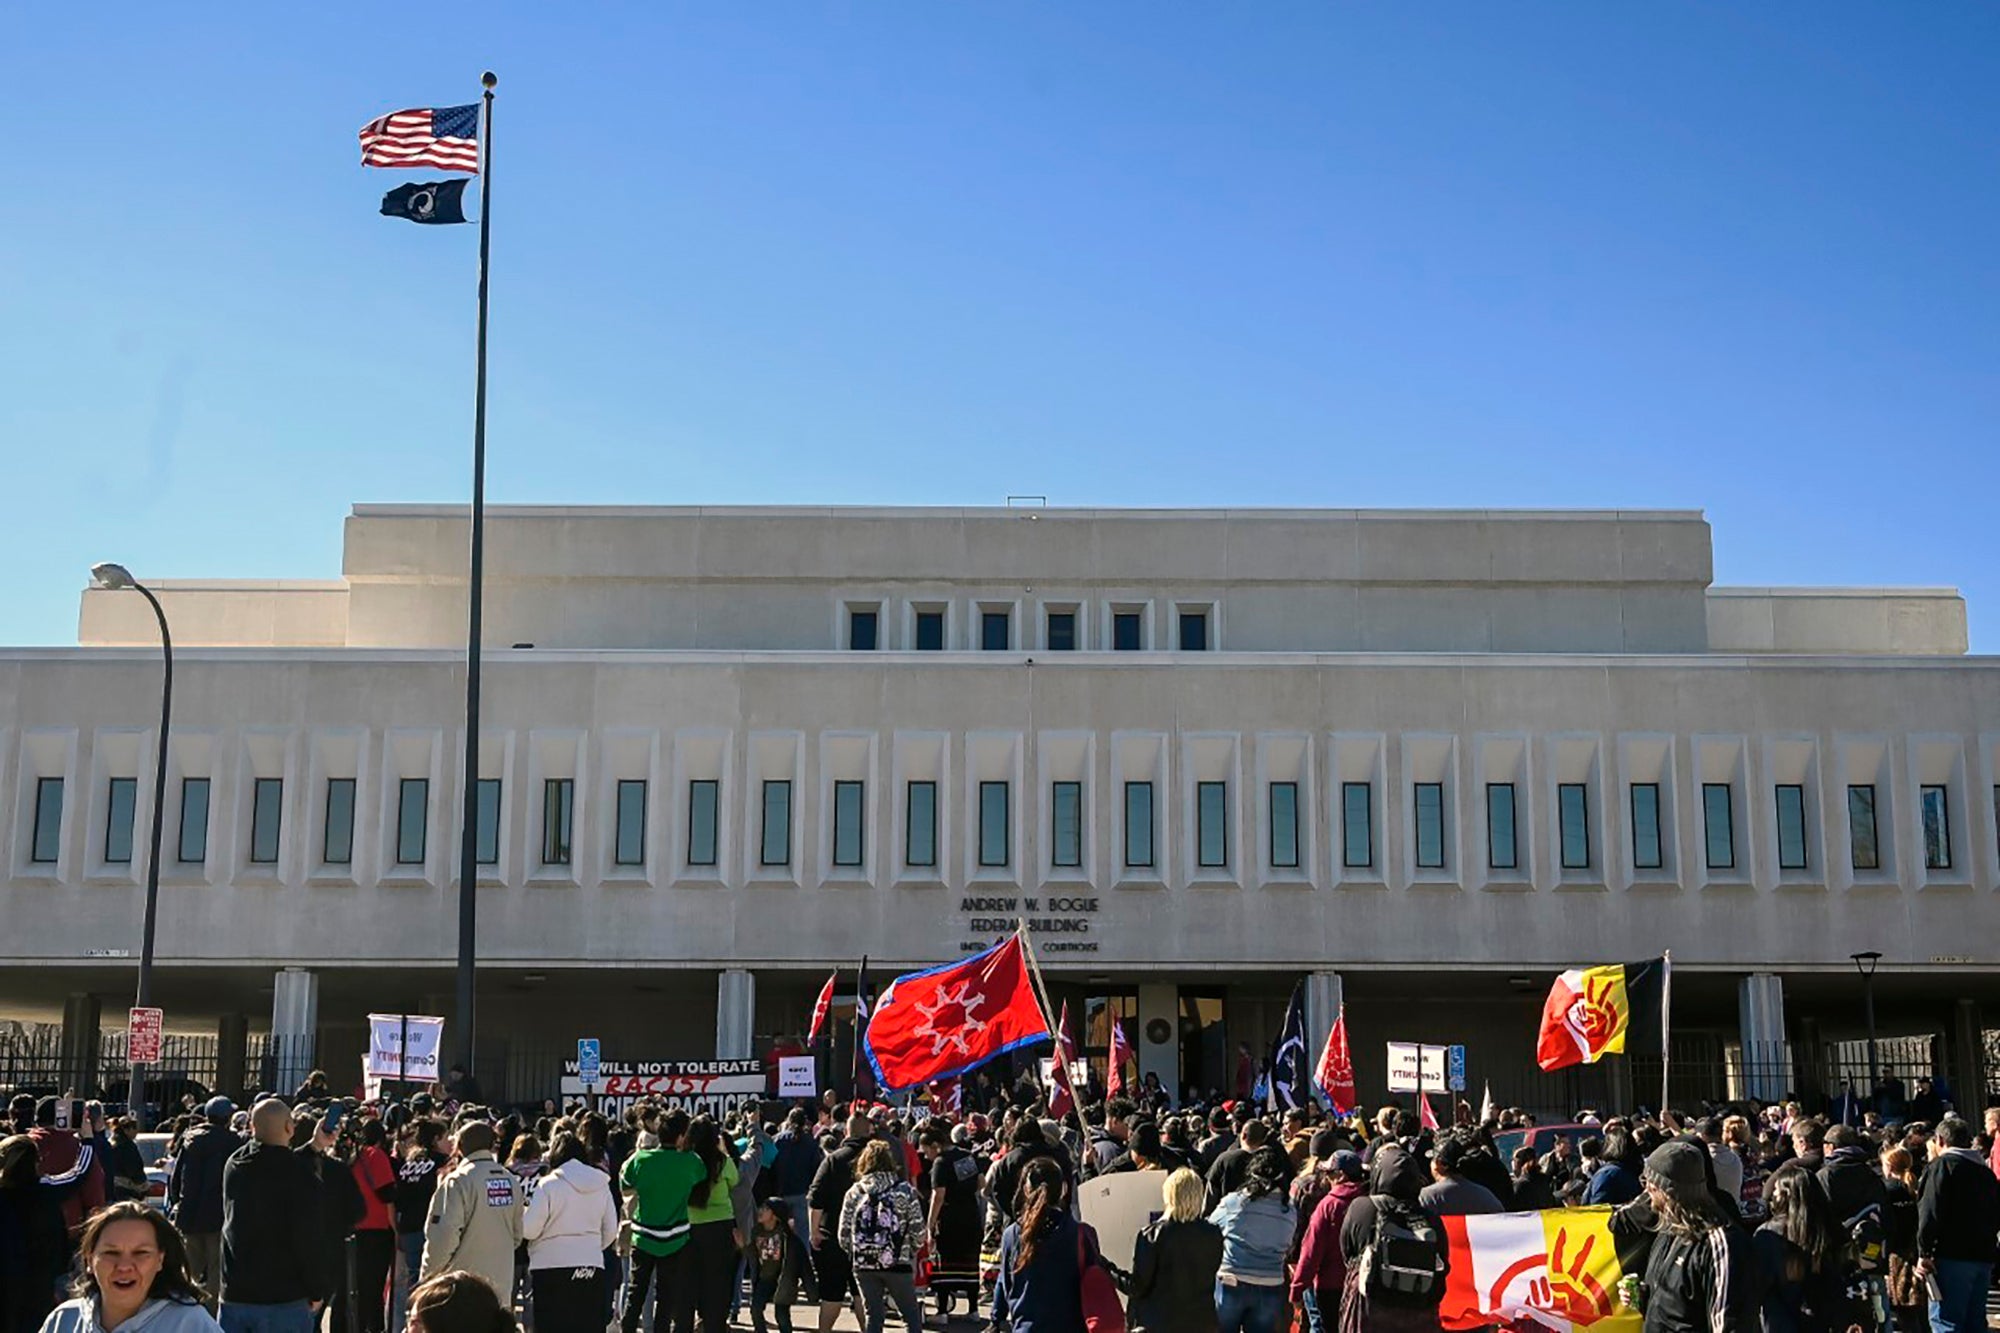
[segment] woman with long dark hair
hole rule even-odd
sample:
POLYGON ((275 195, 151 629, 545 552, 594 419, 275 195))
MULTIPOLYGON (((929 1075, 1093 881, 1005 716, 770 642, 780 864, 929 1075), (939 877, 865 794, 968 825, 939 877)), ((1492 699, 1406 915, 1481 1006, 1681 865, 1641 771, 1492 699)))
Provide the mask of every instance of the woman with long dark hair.
POLYGON ((1841 1315, 1842 1289, 1841 1243, 1828 1200, 1818 1178, 1796 1159, 1777 1168, 1765 1185, 1763 1197, 1768 1217, 1751 1238, 1762 1297, 1760 1315, 1763 1333, 1827 1333, 1846 1324, 1834 1322, 1841 1315))
POLYGON ((687 1213, 689 1224, 689 1278, 695 1292, 695 1308, 701 1333, 726 1333, 743 1238, 737 1228, 732 1193, 740 1174, 732 1154, 725 1150, 717 1121, 705 1114, 691 1122, 683 1149, 699 1159, 704 1174, 690 1192, 687 1213))
POLYGON ((1006 1227, 1001 1239, 999 1273, 994 1292, 993 1324, 1017 1333, 1083 1333, 1082 1300, 1082 1265, 1095 1257, 1087 1254, 1078 1226, 1069 1213, 1069 1190, 1062 1166, 1051 1157, 1035 1157, 1022 1170, 1015 1209, 1017 1220, 1006 1227))
POLYGON ((1221 1333, 1274 1333, 1287 1307, 1285 1260, 1296 1218, 1285 1193, 1292 1171, 1285 1151, 1271 1143, 1253 1153, 1244 1186, 1224 1197, 1207 1219, 1221 1230, 1225 1248, 1212 1294, 1221 1333))
POLYGON ((74 1286, 74 1298, 56 1307, 41 1327, 43 1333, 112 1333, 129 1323, 143 1323, 147 1333, 219 1333, 219 1326, 201 1303, 202 1292, 189 1275, 184 1241, 163 1214, 137 1201, 123 1201, 99 1210, 87 1223, 80 1244, 85 1266, 74 1286))
POLYGON ((511 1312, 490 1283, 475 1274, 460 1269, 440 1274, 417 1287, 411 1295, 408 1333, 518 1333, 518 1325, 511 1312))

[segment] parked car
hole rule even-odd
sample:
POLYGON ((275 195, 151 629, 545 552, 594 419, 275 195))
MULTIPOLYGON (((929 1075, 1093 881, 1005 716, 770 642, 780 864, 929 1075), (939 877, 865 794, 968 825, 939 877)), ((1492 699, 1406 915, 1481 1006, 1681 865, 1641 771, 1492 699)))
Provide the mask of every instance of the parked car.
POLYGON ((1494 1135, 1495 1153, 1503 1163, 1511 1163, 1513 1153, 1525 1144, 1531 1144, 1537 1156, 1543 1156, 1552 1151, 1557 1138, 1568 1138, 1573 1144, 1593 1136, 1601 1136, 1604 1131, 1600 1125, 1563 1124, 1559 1125, 1538 1125, 1531 1128, 1501 1131, 1494 1135))
POLYGON ((165 1210, 167 1188, 173 1160, 168 1156, 174 1136, 163 1133, 141 1133, 135 1139, 145 1166, 148 1185, 146 1201, 149 1207, 165 1210))

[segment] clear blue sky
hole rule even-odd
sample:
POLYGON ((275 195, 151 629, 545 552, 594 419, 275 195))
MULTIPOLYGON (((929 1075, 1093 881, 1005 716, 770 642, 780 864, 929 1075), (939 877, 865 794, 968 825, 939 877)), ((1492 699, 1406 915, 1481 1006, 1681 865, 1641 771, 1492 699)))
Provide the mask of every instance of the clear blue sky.
POLYGON ((356 129, 381 111, 475 100, 481 68, 499 72, 489 495, 498 502, 998 503, 1009 492, 1046 493, 1055 504, 1703 507, 1714 524, 1719 582, 1958 584, 1972 603, 1974 648, 2000 652, 2000 431, 2000 6, 1975 3, 1568 4, 734 3, 401 8, 117 3, 25 6, 6 25, 7 152, 0 154, 0 450, 5 463, 0 643, 70 643, 87 565, 110 557, 152 576, 334 576, 351 501, 462 501, 468 490, 475 228, 422 228, 376 215, 380 193, 410 176, 359 167, 356 129))

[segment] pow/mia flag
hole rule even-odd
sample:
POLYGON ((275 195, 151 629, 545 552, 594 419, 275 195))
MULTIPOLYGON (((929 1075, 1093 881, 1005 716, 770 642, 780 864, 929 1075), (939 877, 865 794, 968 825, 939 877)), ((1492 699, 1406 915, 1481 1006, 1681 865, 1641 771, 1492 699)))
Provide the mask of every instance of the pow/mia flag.
POLYGON ((401 217, 420 224, 440 224, 463 223, 467 221, 463 211, 462 198, 467 182, 461 179, 438 182, 405 184, 390 191, 384 196, 380 211, 384 216, 401 217))

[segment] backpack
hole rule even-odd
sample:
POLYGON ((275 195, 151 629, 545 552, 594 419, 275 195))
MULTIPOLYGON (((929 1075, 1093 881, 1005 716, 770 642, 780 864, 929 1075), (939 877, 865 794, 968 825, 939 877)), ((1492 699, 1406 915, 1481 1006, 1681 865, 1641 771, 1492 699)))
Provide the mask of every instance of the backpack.
POLYGON ((1866 1274, 1878 1272, 1885 1266, 1886 1237, 1880 1207, 1872 1204, 1841 1224, 1848 1236, 1850 1262, 1856 1271, 1866 1274))
POLYGON ((892 1268, 900 1261, 904 1237, 904 1224, 891 1198, 891 1189, 861 1191, 852 1229, 852 1262, 855 1269, 880 1271, 892 1268))
POLYGON ((1390 1196, 1371 1196, 1375 1214, 1372 1233, 1359 1262, 1359 1285, 1370 1297, 1383 1297, 1388 1304, 1435 1305, 1441 1293, 1439 1276, 1443 1266, 1439 1230, 1423 1210, 1405 1206, 1390 1196))

